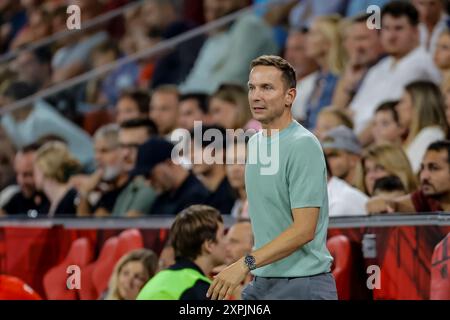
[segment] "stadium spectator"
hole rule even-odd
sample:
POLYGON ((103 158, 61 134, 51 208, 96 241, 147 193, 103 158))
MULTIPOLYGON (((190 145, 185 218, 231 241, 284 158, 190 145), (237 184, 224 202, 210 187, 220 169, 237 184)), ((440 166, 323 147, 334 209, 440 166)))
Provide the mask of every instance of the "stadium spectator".
POLYGON ((446 140, 442 140, 430 144, 423 159, 419 176, 420 180, 420 185, 419 189, 404 196, 393 199, 382 197, 377 197, 370 200, 367 205, 368 211, 371 213, 397 212, 416 213, 427 212, 450 211, 450 141, 446 140))
POLYGON ((177 259, 175 264, 170 267, 166 270, 161 271, 146 284, 137 297, 138 300, 206 300, 206 294, 211 282, 208 276, 214 268, 224 263, 225 259, 225 247, 226 243, 225 239, 223 222, 222 218, 217 210, 208 206, 196 205, 187 208, 178 214, 171 227, 170 234, 177 259))
POLYGON ((394 199, 407 194, 406 190, 404 186, 399 177, 395 176, 387 176, 376 180, 373 189, 373 197, 377 197, 381 196, 381 197, 394 199))
POLYGON ((126 121, 134 119, 144 119, 148 118, 149 110, 150 99, 150 95, 146 92, 142 90, 127 90, 122 92, 119 97, 115 107, 116 118, 116 122, 120 125, 126 121))
MULTIPOLYGON (((1 119, 1 124, 16 147, 21 148, 25 146, 36 142, 43 137, 51 135, 57 136, 66 141, 72 153, 79 159, 83 166, 89 167, 92 163, 93 159, 93 150, 91 140, 87 133, 65 118, 51 107, 49 104, 42 100, 37 100, 33 105, 29 105, 9 113, 3 115, 1 119)), ((3 94, 3 100, 7 104, 23 99, 35 93, 35 88, 24 82, 12 82, 3 94)))
POLYGON ((150 105, 149 115, 150 119, 154 121, 157 127, 159 135, 166 137, 169 141, 173 131, 177 128, 178 111, 179 95, 178 89, 174 86, 169 85, 165 85, 155 89, 152 94, 150 105))
POLYGON ((156 254, 152 250, 146 249, 136 249, 121 257, 115 266, 109 282, 108 291, 105 297, 105 300, 135 300, 143 286, 156 274, 158 261, 156 254))
POLYGON ((215 126, 202 126, 191 131, 191 151, 192 171, 210 192, 206 204, 216 208, 222 214, 230 214, 234 203, 236 199, 235 195, 226 175, 226 144, 227 138, 225 130, 221 127, 215 126), (214 148, 213 152, 210 148, 214 148))
POLYGON ((57 141, 50 141, 39 148, 36 154, 33 171, 36 188, 44 193, 49 200, 50 204, 47 212, 49 217, 65 215, 75 216, 77 211, 76 203, 77 193, 76 189, 72 188, 69 182, 71 176, 78 173, 80 169, 80 164, 71 154, 69 150, 64 143, 57 141))
POLYGON ((35 42, 44 38, 50 35, 52 27, 51 22, 51 15, 48 11, 41 7, 35 7, 29 10, 27 14, 28 18, 27 24, 23 26, 15 37, 10 45, 10 49, 16 49, 25 46, 30 43, 35 42))
POLYGON ((248 205, 247 196, 245 188, 245 171, 247 140, 242 141, 241 139, 236 138, 233 144, 227 146, 227 162, 226 171, 227 177, 231 186, 234 190, 237 199, 234 203, 231 211, 231 215, 236 218, 248 218, 248 205))
POLYGON ((243 129, 245 130, 249 129, 258 130, 261 128, 261 124, 252 117, 248 101, 247 93, 245 89, 239 85, 227 84, 222 84, 217 91, 212 94, 209 104, 209 111, 212 123, 227 129, 243 129))
POLYGON ((443 90, 445 97, 445 111, 447 124, 450 128, 450 78, 445 81, 443 85, 443 90))
POLYGON ((350 185, 354 185, 355 173, 355 169, 358 162, 360 161, 362 149, 356 136, 350 128, 341 125, 325 133, 324 137, 322 141, 322 146, 331 170, 333 176, 337 177, 345 181, 350 185))
POLYGON ((286 42, 284 57, 293 67, 296 72, 297 84, 297 91, 302 93, 296 96, 296 98, 292 107, 293 116, 297 121, 302 122, 306 119, 306 106, 308 98, 312 93, 317 75, 318 66, 315 60, 307 56, 306 51, 306 45, 308 30, 306 29, 292 29, 289 33, 286 42))
MULTIPOLYGON (((179 85, 186 78, 193 66, 203 44, 205 40, 205 36, 201 35, 192 38, 188 41, 180 43, 160 57, 156 59, 153 73, 151 81, 151 88, 156 88, 162 85, 171 84, 179 85)), ((145 3, 143 10, 145 24, 149 30, 149 34, 153 37, 157 37, 162 41, 175 37, 191 29, 196 26, 193 22, 185 20, 181 13, 181 9, 177 1, 157 0, 152 0, 145 3)))
POLYGON ((445 138, 449 132, 449 128, 446 121, 445 110, 445 104, 438 86, 430 82, 419 81, 408 84, 405 88, 405 91, 402 98, 396 107, 398 112, 401 125, 407 130, 408 135, 404 144, 411 165, 414 172, 419 173, 420 165, 426 150, 430 143, 445 138))
POLYGON ((209 98, 207 94, 199 93, 188 93, 180 96, 178 120, 178 127, 188 130, 192 130, 194 127, 194 121, 201 121, 203 125, 209 125, 211 121, 208 110, 209 98))
POLYGON ((445 1, 439 0, 412 0, 412 2, 419 14, 419 20, 420 44, 429 52, 433 55, 435 51, 438 39, 442 31, 446 29, 448 17, 445 11, 445 1))
POLYGON ((384 144, 382 145, 375 145, 364 151, 361 159, 355 171, 355 186, 363 192, 370 196, 373 194, 375 181, 380 178, 393 175, 399 177, 406 191, 410 192, 416 188, 417 184, 416 179, 412 171, 411 166, 407 157, 403 150, 397 146, 390 144, 384 144))
POLYGON ((210 193, 196 177, 193 173, 186 169, 179 163, 179 159, 171 159, 172 152, 174 148, 173 144, 161 138, 152 138, 139 147, 135 167, 131 175, 141 175, 149 179, 152 186, 159 195, 157 197, 150 210, 150 214, 175 215, 189 206, 195 204, 205 204, 210 194, 210 193))
POLYGON ((389 143, 400 146, 402 143, 402 137, 404 133, 404 129, 401 125, 399 115, 396 109, 396 105, 398 104, 398 101, 390 101, 382 103, 376 110, 374 117, 372 129, 372 133, 374 141, 374 144, 378 144, 389 143))
POLYGON ((442 84, 449 80, 450 80, 450 29, 446 29, 442 31, 437 41, 435 52, 433 57, 435 65, 438 67, 441 73, 442 84))
POLYGON ((97 167, 94 173, 82 180, 78 186, 79 198, 79 202, 77 211, 79 215, 109 216, 111 213, 118 196, 128 183, 129 179, 128 174, 124 167, 123 160, 121 156, 121 150, 119 147, 119 127, 115 124, 110 124, 100 128, 95 132, 94 137, 95 158, 97 167))
POLYGON ((307 40, 307 56, 315 60, 319 67, 319 73, 315 80, 314 88, 309 97, 306 108, 306 114, 305 127, 311 130, 315 128, 318 114, 322 108, 331 105, 333 94, 340 74, 342 73, 344 64, 344 55, 339 30, 340 16, 323 16, 315 19, 308 33, 307 40))
POLYGON ((342 125, 347 127, 353 130, 353 123, 350 117, 346 113, 345 111, 334 107, 327 107, 322 109, 318 115, 316 125, 314 131, 314 133, 319 140, 323 140, 325 133, 332 129, 342 125))
POLYGON ((40 90, 49 87, 52 83, 51 79, 52 75, 51 64, 51 51, 46 47, 42 47, 37 49, 28 51, 21 51, 17 57, 13 62, 14 71, 17 73, 17 80, 25 82, 36 88, 36 90, 40 90))
POLYGON ((345 65, 344 71, 336 87, 332 102, 332 105, 339 108, 346 108, 358 90, 369 69, 377 63, 382 58, 384 54, 380 39, 379 30, 367 28, 367 22, 370 18, 370 14, 363 14, 344 21, 342 29, 343 45, 348 58, 345 65))
MULTIPOLYGON (((211 32, 200 51, 193 67, 186 79, 180 86, 180 90, 184 93, 196 91, 211 94, 223 83, 236 83, 242 85, 246 85, 248 78, 248 66, 252 59, 263 54, 273 54, 277 53, 278 49, 273 37, 272 30, 262 19, 255 15, 251 14, 247 14, 239 17, 231 24, 218 30, 211 32)), ((206 22, 210 22, 216 20, 240 9, 246 4, 242 1, 204 0, 204 7, 206 22)))
POLYGON ((11 41, 16 37, 18 33, 27 23, 28 19, 26 11, 21 5, 21 2, 12 0, 8 0, 0 2, 0 10, 2 13, 0 24, 1 28, 0 30, 1 34, 0 39, 0 52, 6 52, 10 47, 11 41))
MULTIPOLYGON (((149 212, 152 205, 156 197, 156 193, 146 182, 144 177, 140 176, 130 177, 130 181, 122 192, 118 195, 112 211, 112 216, 142 216, 149 212)), ((149 119, 134 119, 122 123, 119 132, 119 141, 121 152, 122 164, 128 173, 134 168, 136 161, 138 147, 157 134, 156 125, 149 119)))
MULTIPOLYGON (((118 67, 96 79, 89 81, 86 85, 86 102, 96 105, 110 107, 116 104, 122 91, 134 88, 138 83, 139 67, 136 62, 129 62, 118 67)), ((116 43, 112 40, 108 40, 93 48, 90 54, 90 58, 93 70, 114 62, 122 58, 123 55, 116 43)))
POLYGON ((440 76, 430 56, 423 47, 420 47, 418 26, 419 20, 417 11, 411 3, 403 1, 391 1, 383 7, 381 15, 381 43, 388 56, 383 59, 369 70, 354 98, 351 100, 350 109, 354 113, 355 132, 360 137, 367 137, 362 141, 364 145, 371 142, 367 135, 371 130, 371 121, 375 110, 383 101, 399 100, 403 92, 404 86, 415 80, 429 80, 439 84, 440 76))
POLYGON ((327 164, 327 171, 328 175, 327 180, 329 215, 330 217, 349 216, 357 216, 366 215, 365 206, 369 198, 366 195, 343 180, 332 175, 330 167, 326 158, 327 164))
POLYGON ((3 190, 0 194, 1 203, 0 204, 0 210, 5 214, 11 215, 16 214, 27 214, 32 217, 35 213, 46 213, 44 211, 48 206, 48 201, 45 195, 41 192, 36 190, 36 188, 33 171, 33 166, 38 145, 30 145, 18 151, 14 160, 14 172, 15 170, 17 184, 11 185, 3 190))

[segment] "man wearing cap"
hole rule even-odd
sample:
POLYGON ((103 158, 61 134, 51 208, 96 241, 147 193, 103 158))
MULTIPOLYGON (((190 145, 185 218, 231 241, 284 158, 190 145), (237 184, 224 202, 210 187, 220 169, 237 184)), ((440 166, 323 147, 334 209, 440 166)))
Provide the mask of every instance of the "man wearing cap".
POLYGON ((147 177, 158 195, 150 210, 150 214, 160 214, 175 215, 191 205, 198 204, 205 204, 209 196, 209 192, 197 178, 188 170, 181 165, 173 161, 172 156, 173 144, 164 139, 155 137, 150 139, 138 148, 136 165, 131 175, 141 175, 147 177))
POLYGON ((326 132, 322 143, 323 149, 331 169, 332 175, 346 181, 349 185, 354 185, 354 175, 357 164, 360 160, 361 146, 354 132, 348 127, 341 125, 326 132))

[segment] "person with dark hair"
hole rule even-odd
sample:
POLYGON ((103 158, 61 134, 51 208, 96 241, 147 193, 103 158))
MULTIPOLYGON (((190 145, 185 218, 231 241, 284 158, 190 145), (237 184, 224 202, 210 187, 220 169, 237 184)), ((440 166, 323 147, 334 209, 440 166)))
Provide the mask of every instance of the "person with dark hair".
POLYGON ((206 300, 206 294, 211 281, 208 277, 214 268, 225 262, 225 240, 223 220, 219 212, 212 207, 201 205, 193 205, 180 212, 176 217, 170 229, 171 242, 175 252, 176 263, 168 268, 159 272, 146 284, 138 295, 137 300, 206 300))
POLYGON ((137 158, 135 166, 131 173, 132 176, 142 176, 149 181, 152 187, 158 194, 156 199, 150 209, 149 213, 157 215, 175 215, 182 210, 193 204, 205 204, 210 195, 210 193, 202 183, 196 178, 194 174, 181 165, 181 157, 173 158, 173 153, 176 154, 175 145, 160 137, 153 137, 147 141, 138 148, 137 158))
POLYGON ((14 214, 27 214, 31 217, 35 216, 37 212, 41 214, 44 208, 48 207, 48 201, 45 195, 36 189, 33 171, 33 165, 36 153, 39 147, 36 143, 32 145, 26 146, 17 152, 14 161, 14 170, 16 174, 16 185, 12 185, 4 189, 0 194, 0 210, 5 214, 11 215, 14 214))
POLYGON ((170 140, 171 135, 176 128, 177 130, 177 123, 179 110, 178 106, 179 102, 179 92, 177 87, 172 85, 164 85, 154 89, 151 96, 149 112, 149 116, 152 121, 154 121, 158 129, 158 134, 165 137, 166 139, 170 140))
MULTIPOLYGON (((86 132, 67 119, 43 100, 38 99, 34 103, 5 114, 1 117, 1 124, 12 141, 17 148, 21 148, 26 145, 34 143, 43 137, 53 135, 60 137, 67 143, 71 153, 77 157, 83 165, 88 167, 92 164, 93 158, 93 148, 91 139, 86 132)), ((18 81, 10 84, 3 94, 3 99, 6 105, 28 97, 36 92, 36 88, 32 85, 23 81, 18 81)))
POLYGON ((404 87, 409 83, 418 80, 424 80, 439 83, 440 79, 440 74, 431 57, 419 43, 419 32, 418 28, 419 14, 413 5, 406 1, 392 1, 384 6, 381 13, 381 44, 387 56, 369 70, 358 91, 350 104, 350 109, 354 114, 355 131, 364 146, 372 141, 371 130, 371 122, 376 108, 383 102, 393 100, 399 100, 402 96, 404 87))
POLYGON ((363 80, 372 66, 374 66, 384 55, 384 51, 381 45, 379 29, 368 29, 367 22, 370 18, 370 14, 361 14, 347 20, 342 32, 343 34, 343 45, 348 57, 343 73, 336 87, 332 102, 333 106, 339 108, 346 108, 351 100, 357 92, 363 80))
POLYGON ((209 97, 207 94, 201 93, 189 93, 180 95, 179 104, 178 123, 179 127, 188 130, 194 129, 194 121, 201 121, 203 125, 209 125, 210 119, 208 111, 209 97))
POLYGON ((406 194, 407 192, 403 184, 398 176, 390 175, 392 176, 383 177, 376 180, 373 189, 373 196, 380 196, 392 198, 397 198, 406 194))
POLYGON ((191 130, 191 153, 192 171, 197 177, 211 193, 205 203, 219 210, 223 214, 230 214, 236 198, 226 175, 226 168, 225 164, 226 156, 226 144, 227 136, 224 128, 216 126, 202 126, 191 130), (210 156, 207 150, 212 148, 214 146, 213 161, 207 161, 206 157, 210 156), (202 157, 200 162, 196 161, 197 153, 201 153, 202 157), (206 138, 210 135, 214 136, 213 142, 206 138))
POLYGON ((400 123, 400 119, 396 107, 399 101, 387 101, 378 106, 375 112, 372 129, 372 133, 375 144, 391 143, 400 146, 402 143, 402 137, 405 132, 400 123))
POLYGON ((248 84, 248 97, 253 117, 262 123, 264 129, 250 138, 247 149, 249 157, 245 169, 245 181, 249 205, 248 208, 254 234, 255 244, 252 252, 226 268, 216 276, 208 291, 208 297, 221 300, 229 296, 250 272, 255 276, 254 280, 243 289, 242 296, 243 300, 287 299, 337 299, 336 284, 331 272, 332 257, 326 247, 326 239, 328 220, 327 176, 324 155, 320 144, 316 137, 292 118, 291 108, 296 95, 296 74, 292 66, 285 60, 277 56, 262 56, 252 61, 248 84), (275 146, 270 158, 276 165, 268 168, 266 158, 263 165, 260 148, 267 151, 268 145, 275 146))
POLYGON ((116 117, 116 123, 121 124, 126 121, 134 119, 144 119, 148 118, 149 107, 150 99, 150 95, 146 91, 140 90, 126 90, 121 93, 119 97, 115 107, 116 117))
POLYGON ((440 140, 430 144, 423 158, 419 174, 420 182, 420 186, 418 190, 404 196, 393 199, 380 196, 368 201, 367 208, 370 213, 387 213, 400 212, 411 213, 415 212, 420 213, 438 212, 439 211, 450 212, 450 140, 440 140))
POLYGON ((34 50, 22 50, 14 61, 14 65, 17 75, 18 80, 26 82, 34 86, 36 90, 40 90, 50 86, 52 83, 52 74, 51 61, 52 53, 48 47, 41 47, 34 50))

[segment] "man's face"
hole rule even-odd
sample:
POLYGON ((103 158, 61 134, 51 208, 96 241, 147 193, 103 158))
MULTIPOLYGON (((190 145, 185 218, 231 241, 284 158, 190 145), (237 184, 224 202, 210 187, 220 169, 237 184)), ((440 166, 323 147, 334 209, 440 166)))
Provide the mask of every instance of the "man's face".
POLYGON ((48 72, 44 65, 40 64, 34 55, 29 52, 24 52, 19 55, 15 61, 15 66, 18 76, 18 80, 34 84, 39 86, 42 85, 43 78, 48 72))
POLYGON ((353 162, 351 158, 351 154, 345 151, 336 149, 324 148, 324 153, 325 153, 331 169, 332 175, 344 180, 346 179, 352 169, 353 162))
POLYGON ((253 244, 253 240, 251 225, 249 222, 242 222, 234 225, 230 228, 226 236, 226 264, 229 265, 235 262, 247 254, 251 252, 253 244))
POLYGON ((310 58, 306 55, 306 34, 302 34, 301 32, 293 32, 289 34, 287 39, 285 51, 285 58, 294 68, 296 72, 297 79, 304 77, 316 64, 314 60, 310 58))
POLYGON ((124 97, 117 102, 116 107, 116 122, 120 124, 124 122, 129 120, 141 118, 142 116, 139 110, 137 103, 133 100, 127 97, 124 97))
POLYGON ((34 193, 36 188, 35 187, 33 168, 33 164, 35 153, 33 152, 21 153, 23 152, 18 152, 15 158, 14 163, 14 168, 16 175, 16 179, 19 186, 21 190, 25 197, 31 197, 34 193))
POLYGON ((345 38, 344 45, 349 57, 350 62, 355 65, 359 65, 366 66, 376 61, 382 53, 383 50, 381 44, 379 35, 377 30, 370 30, 365 23, 354 23, 348 27, 345 38))
POLYGON ((172 160, 167 160, 167 161, 157 164, 153 169, 150 175, 151 184, 155 191, 159 193, 163 193, 169 191, 171 191, 174 187, 174 183, 175 177, 173 176, 173 172, 171 164, 169 162, 172 160))
POLYGON ((205 115, 200 108, 197 101, 194 99, 187 99, 179 103, 178 122, 178 126, 187 130, 190 130, 194 128, 194 121, 205 121, 205 115))
POLYGON ((176 95, 171 93, 163 92, 157 92, 153 94, 151 101, 149 117, 155 122, 157 127, 160 134, 163 135, 169 134, 171 132, 175 129, 177 125, 178 113, 178 99, 176 95))
POLYGON ((422 162, 420 174, 419 173, 421 189, 424 194, 431 197, 436 196, 450 195, 450 166, 447 151, 443 150, 441 151, 427 151, 422 162))
POLYGON ((412 2, 415 7, 419 13, 419 18, 421 22, 426 23, 436 23, 439 21, 444 10, 443 1, 441 0, 413 0, 412 2))
POLYGON ((99 168, 104 169, 108 167, 120 167, 122 163, 120 155, 120 149, 116 146, 111 145, 107 140, 102 138, 99 138, 94 141, 95 157, 96 162, 99 168))
POLYGON ((138 147, 150 138, 150 136, 148 133, 147 128, 143 127, 137 127, 135 128, 121 128, 119 132, 119 141, 121 156, 125 170, 129 171, 133 169, 135 165, 137 157, 137 153, 138 147))
POLYGON ((416 26, 411 25, 407 17, 403 16, 397 18, 387 14, 382 19, 381 41, 383 47, 387 54, 391 55, 396 58, 400 58, 407 54, 418 45, 418 30, 416 26))
POLYGON ((285 113, 290 111, 290 107, 295 99, 296 92, 295 88, 288 89, 282 78, 282 72, 273 66, 257 66, 251 69, 248 86, 249 89, 248 94, 249 102, 253 118, 264 124, 269 124, 283 116, 285 113))

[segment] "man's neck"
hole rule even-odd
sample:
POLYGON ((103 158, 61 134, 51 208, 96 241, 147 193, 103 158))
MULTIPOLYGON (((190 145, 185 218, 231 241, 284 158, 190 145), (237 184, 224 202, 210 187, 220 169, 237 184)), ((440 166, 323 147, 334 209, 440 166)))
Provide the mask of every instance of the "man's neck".
POLYGON ((189 175, 189 171, 179 166, 178 165, 174 171, 175 178, 176 176, 173 188, 173 191, 175 191, 180 188, 180 187, 185 181, 188 177, 189 175))
POLYGON ((201 269, 204 274, 204 275, 209 276, 215 266, 216 265, 213 265, 210 259, 202 255, 198 257, 193 261, 200 269, 201 269))
POLYGON ((223 165, 214 165, 210 171, 205 173, 202 177, 202 181, 210 192, 215 192, 225 177, 226 175, 225 169, 223 165))
POLYGON ((437 199, 435 200, 438 200, 443 210, 447 212, 450 212, 450 192, 447 192, 449 193, 443 195, 437 199))
POLYGON ((413 47, 408 51, 401 53, 396 54, 390 56, 392 57, 394 61, 394 65, 398 63, 401 60, 410 54, 419 47, 418 43, 417 45, 413 47))
POLYGON ((287 111, 280 117, 273 120, 269 123, 262 123, 262 126, 263 130, 267 130, 265 135, 270 136, 273 134, 272 130, 276 130, 280 131, 286 128, 292 123, 293 119, 292 115, 290 111, 287 111))

